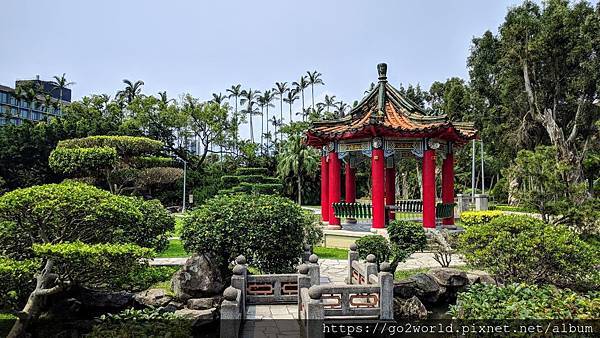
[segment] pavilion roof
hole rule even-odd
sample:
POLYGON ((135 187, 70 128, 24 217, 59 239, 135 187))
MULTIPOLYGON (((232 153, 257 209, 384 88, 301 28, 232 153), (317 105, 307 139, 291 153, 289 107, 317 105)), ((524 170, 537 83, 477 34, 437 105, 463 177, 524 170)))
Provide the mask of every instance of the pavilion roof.
POLYGON ((321 146, 332 140, 354 139, 378 136, 398 138, 418 138, 425 137, 453 141, 459 145, 477 137, 477 132, 472 123, 450 121, 446 114, 429 115, 419 106, 404 96, 400 92, 387 82, 386 72, 387 66, 381 63, 378 67, 379 73, 379 82, 347 115, 339 119, 318 121, 313 122, 311 127, 306 134, 307 144, 314 146, 321 146))

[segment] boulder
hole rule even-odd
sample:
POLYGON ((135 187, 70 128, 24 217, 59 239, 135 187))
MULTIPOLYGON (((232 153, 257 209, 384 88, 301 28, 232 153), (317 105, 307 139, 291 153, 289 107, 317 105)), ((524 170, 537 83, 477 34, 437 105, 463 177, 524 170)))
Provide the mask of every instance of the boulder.
POLYGON ((424 302, 429 303, 433 303, 437 302, 441 293, 445 292, 436 281, 434 277, 428 274, 423 273, 419 273, 404 280, 400 281, 394 283, 394 295, 406 299, 415 296, 424 302))
POLYGON ((225 287, 224 279, 216 264, 213 264, 207 255, 203 255, 193 254, 186 262, 183 266, 172 278, 171 285, 176 297, 181 300, 186 301, 191 298, 199 298, 210 297, 221 294, 225 287))
POLYGON ((409 319, 426 319, 428 315, 428 311, 421 301, 417 297, 413 296, 409 299, 397 298, 399 297, 394 298, 394 320, 409 319))
POLYGON ((221 296, 212 296, 214 297, 198 298, 193 298, 188 300, 187 303, 187 308, 197 310, 203 310, 218 307, 221 302, 222 298, 221 296))
POLYGON ((468 271, 466 274, 469 280, 470 284, 475 284, 479 283, 484 284, 497 284, 496 280, 490 275, 486 272, 478 270, 471 270, 473 271, 468 271))
POLYGON ((173 300, 168 303, 168 304, 164 306, 159 308, 159 309, 161 313, 166 312, 174 312, 176 311, 184 308, 184 304, 183 303, 173 300))
POLYGON ((123 291, 114 292, 106 291, 100 291, 83 288, 81 288, 75 297, 80 303, 81 307, 87 310, 96 309, 102 309, 107 311, 117 311, 133 305, 134 301, 134 294, 129 292, 123 291))
POLYGON ((434 278, 439 285, 448 288, 452 288, 454 289, 463 287, 468 286, 469 282, 466 272, 462 271, 452 268, 433 268, 427 273, 434 278))
POLYGON ((164 289, 149 289, 135 294, 134 297, 135 300, 138 304, 151 307, 161 307, 165 306, 170 302, 172 298, 166 294, 164 289))
POLYGON ((217 310, 214 308, 203 310, 197 310, 184 308, 176 311, 174 313, 179 316, 192 321, 192 326, 198 326, 202 325, 207 324, 214 321, 216 317, 217 310))

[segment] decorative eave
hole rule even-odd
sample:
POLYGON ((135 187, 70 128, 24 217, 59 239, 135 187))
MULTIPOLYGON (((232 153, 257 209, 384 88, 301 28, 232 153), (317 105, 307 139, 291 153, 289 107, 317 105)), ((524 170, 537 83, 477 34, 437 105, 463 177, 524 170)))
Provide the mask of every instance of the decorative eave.
POLYGON ((453 122, 449 120, 446 114, 434 115, 427 115, 423 109, 409 99, 405 97, 387 82, 386 72, 388 67, 384 64, 378 64, 379 80, 378 84, 344 117, 334 120, 315 121, 306 134, 306 141, 309 145, 319 147, 331 141, 379 136, 394 138, 436 138, 455 142, 456 145, 461 145, 477 137, 477 131, 471 122, 453 122))

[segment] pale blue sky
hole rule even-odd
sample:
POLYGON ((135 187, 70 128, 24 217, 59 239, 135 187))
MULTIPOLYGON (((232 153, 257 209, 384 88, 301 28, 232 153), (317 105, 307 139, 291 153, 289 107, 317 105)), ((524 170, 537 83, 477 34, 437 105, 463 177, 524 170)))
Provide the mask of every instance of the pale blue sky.
POLYGON ((448 1, 339 0, 269 1, 154 1, 3 0, 0 6, 0 28, 3 33, 0 56, 0 84, 14 86, 14 79, 33 78, 37 73, 45 80, 56 74, 67 73, 68 79, 76 82, 72 89, 74 98, 94 93, 113 93, 122 87, 122 79, 145 80, 144 92, 150 95, 165 89, 171 97, 187 92, 207 100, 213 92, 223 92, 233 84, 241 83, 243 87, 264 90, 272 87, 275 81, 295 81, 309 69, 321 71, 326 86, 316 89, 318 98, 328 92, 349 103, 360 98, 370 83, 376 81, 376 63, 388 62, 388 77, 392 84, 419 83, 426 88, 434 81, 454 76, 467 77, 466 60, 472 38, 490 29, 495 32, 505 16, 508 7, 521 2, 517 0, 489 1, 474 0, 448 1))

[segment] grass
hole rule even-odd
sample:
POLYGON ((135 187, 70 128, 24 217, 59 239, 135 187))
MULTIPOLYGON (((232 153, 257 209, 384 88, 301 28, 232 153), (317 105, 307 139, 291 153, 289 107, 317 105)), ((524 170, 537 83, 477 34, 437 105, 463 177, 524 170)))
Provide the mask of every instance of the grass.
POLYGON ((162 252, 157 255, 158 258, 172 258, 183 257, 187 257, 191 256, 184 250, 181 240, 177 239, 173 239, 169 241, 169 245, 166 250, 162 252))
POLYGON ((313 249, 313 253, 317 255, 320 259, 347 259, 348 257, 348 250, 344 249, 335 248, 319 247, 314 247, 313 249))
POLYGON ((175 296, 174 292, 172 289, 171 284, 171 280, 166 280, 168 281, 163 281, 155 283, 151 288, 161 289, 165 290, 165 294, 169 296, 175 296))

